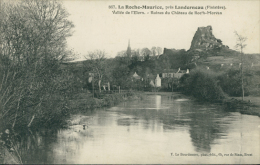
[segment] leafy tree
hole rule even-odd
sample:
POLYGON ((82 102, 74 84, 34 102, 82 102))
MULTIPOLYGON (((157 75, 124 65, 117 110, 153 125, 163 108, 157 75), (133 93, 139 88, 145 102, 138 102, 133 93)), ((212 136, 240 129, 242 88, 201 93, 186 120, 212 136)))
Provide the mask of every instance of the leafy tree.
MULTIPOLYGON (((242 89, 241 86, 242 81, 241 80, 241 71, 239 70, 231 69, 227 71, 228 72, 221 75, 218 77, 219 83, 219 84, 225 93, 226 93, 230 96, 237 96, 235 97, 241 96, 242 89)), ((244 87, 244 93, 246 96, 249 95, 249 90, 248 85, 245 89, 244 87)), ((250 84, 250 80, 248 76, 244 79, 244 83, 249 84, 250 84)))
POLYGON ((133 63, 137 63, 140 59, 140 50, 138 49, 134 50, 132 50, 132 60, 131 58, 132 62, 133 63))
POLYGON ((126 89, 131 87, 131 83, 130 70, 128 66, 127 62, 124 57, 117 57, 114 59, 115 67, 114 67, 112 72, 113 82, 114 84, 121 87, 122 89, 126 89))
POLYGON ((181 84, 183 85, 183 89, 185 93, 191 95, 200 100, 211 101, 213 102, 216 101, 223 99, 226 97, 220 86, 217 83, 215 74, 211 73, 212 72, 197 69, 190 71, 190 74, 183 76, 180 80, 181 84))

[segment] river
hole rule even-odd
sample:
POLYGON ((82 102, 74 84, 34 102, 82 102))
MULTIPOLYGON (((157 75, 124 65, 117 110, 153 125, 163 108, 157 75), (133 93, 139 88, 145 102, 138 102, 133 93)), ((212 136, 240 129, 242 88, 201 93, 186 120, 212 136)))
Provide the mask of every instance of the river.
POLYGON ((137 163, 165 163, 175 164, 178 163, 235 163, 239 164, 244 163, 259 163, 259 151, 260 120, 258 116, 243 115, 237 112, 230 112, 224 111, 221 105, 200 103, 194 101, 184 96, 178 99, 173 99, 167 94, 157 94, 149 95, 143 100, 137 100, 125 102, 113 107, 90 111, 72 116, 70 128, 55 130, 50 129, 31 133, 21 145, 24 151, 22 157, 24 163, 85 163, 89 164, 108 163, 126 163, 130 164, 137 163), (83 128, 84 123, 86 125, 84 130, 83 128))

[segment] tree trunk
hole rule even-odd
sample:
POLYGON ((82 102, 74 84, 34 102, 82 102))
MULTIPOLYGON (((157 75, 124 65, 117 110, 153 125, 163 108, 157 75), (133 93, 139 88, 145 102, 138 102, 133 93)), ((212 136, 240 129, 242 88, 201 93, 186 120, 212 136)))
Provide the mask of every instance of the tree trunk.
POLYGON ((93 99, 94 97, 94 77, 93 75, 92 84, 92 89, 93 99))
POLYGON ((109 82, 107 83, 108 87, 108 91, 110 91, 110 83, 109 82))
MULTIPOLYGON (((242 69, 242 71, 241 71, 242 75, 241 75, 241 79, 242 79, 242 100, 244 100, 244 84, 243 84, 243 69, 242 69)), ((243 67, 242 67, 243 68, 243 67)))
POLYGON ((100 94, 101 92, 101 80, 98 81, 99 89, 100 94))
POLYGON ((35 117, 35 115, 33 115, 31 120, 29 124, 28 123, 28 127, 30 127, 35 117))
POLYGON ((244 90, 243 77, 243 54, 241 49, 241 81, 242 85, 241 83, 242 91, 242 100, 244 100, 244 90))

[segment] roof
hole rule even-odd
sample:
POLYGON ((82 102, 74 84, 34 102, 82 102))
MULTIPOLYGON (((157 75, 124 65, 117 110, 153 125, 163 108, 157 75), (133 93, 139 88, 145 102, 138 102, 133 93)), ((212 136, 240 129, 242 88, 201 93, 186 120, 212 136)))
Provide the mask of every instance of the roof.
POLYGON ((134 78, 136 79, 140 79, 141 77, 135 72, 133 75, 134 78))
POLYGON ((175 73, 179 70, 175 69, 165 69, 161 72, 164 73, 175 73))

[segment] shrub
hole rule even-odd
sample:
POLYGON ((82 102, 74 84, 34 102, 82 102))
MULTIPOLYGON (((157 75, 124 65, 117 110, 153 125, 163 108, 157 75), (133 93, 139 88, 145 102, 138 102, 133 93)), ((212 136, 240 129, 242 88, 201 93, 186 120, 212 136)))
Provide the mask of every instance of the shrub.
POLYGON ((210 101, 217 101, 225 98, 225 95, 221 88, 217 83, 217 81, 216 77, 213 72, 200 70, 201 69, 197 69, 193 71, 188 75, 179 80, 182 84, 182 88, 183 92, 189 95, 193 96, 199 100, 210 101))
MULTIPOLYGON (((242 95, 242 86, 240 70, 238 70, 230 69, 227 73, 221 74, 223 75, 218 76, 219 84, 225 93, 226 93, 230 96, 235 96, 237 97, 242 95)), ((244 95, 247 96, 250 94, 249 91, 249 80, 247 76, 245 76, 244 79, 244 95)))

